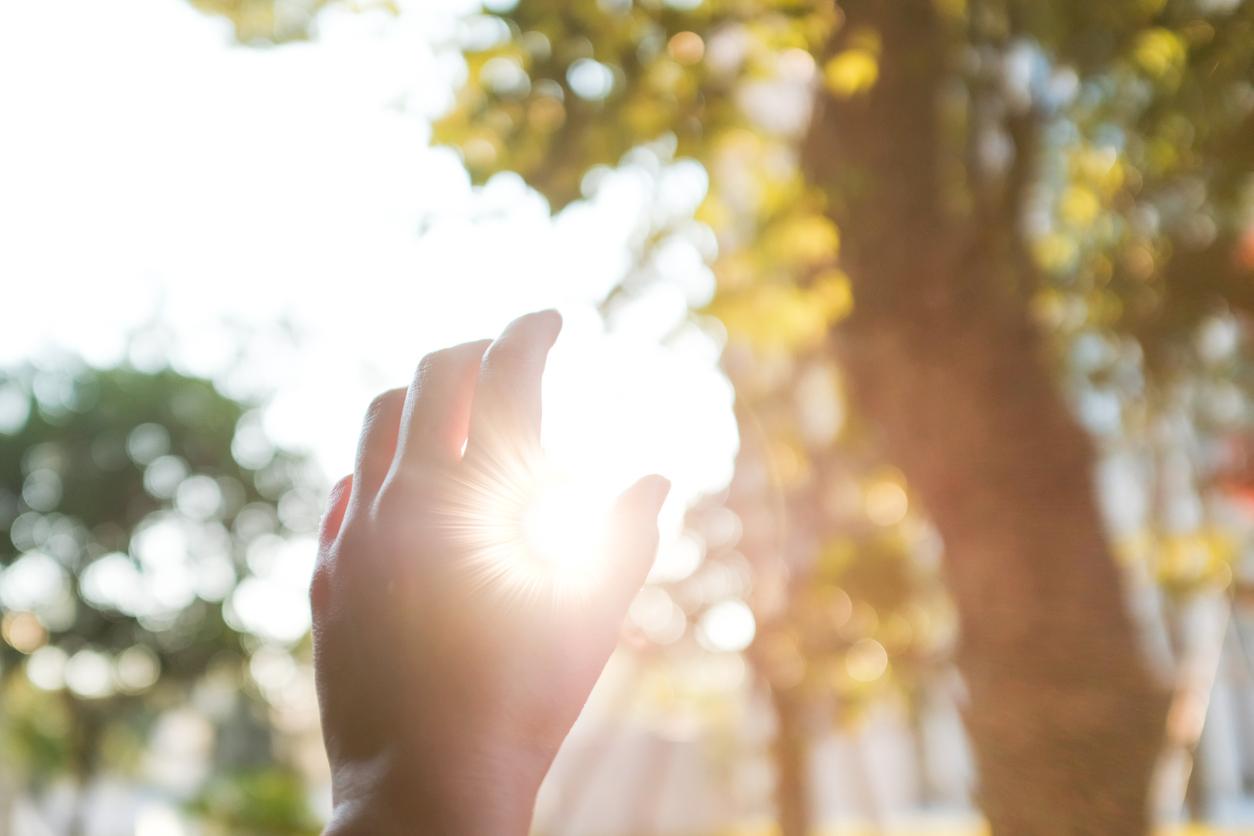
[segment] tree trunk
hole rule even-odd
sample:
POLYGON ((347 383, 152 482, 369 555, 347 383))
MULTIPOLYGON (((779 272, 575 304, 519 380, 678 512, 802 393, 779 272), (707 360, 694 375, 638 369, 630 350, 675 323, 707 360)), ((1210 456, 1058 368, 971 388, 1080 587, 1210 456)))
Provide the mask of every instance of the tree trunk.
POLYGON ((96 773, 102 730, 100 719, 93 709, 85 705, 66 691, 63 695, 71 720, 70 744, 71 770, 75 783, 74 796, 66 828, 66 836, 82 836, 87 830, 88 821, 87 817, 93 780, 96 773))
POLYGON ((770 691, 776 722, 776 731, 773 753, 776 770, 776 807, 780 836, 809 836, 812 822, 809 786, 809 759, 808 738, 799 697, 787 690, 771 687, 770 691))
POLYGON ((824 188, 842 235, 841 259, 855 286, 855 312, 836 339, 858 410, 878 430, 886 453, 904 472, 945 541, 947 579, 959 613, 961 642, 958 660, 970 697, 966 720, 980 772, 978 795, 995 835, 1044 834, 1142 834, 1148 830, 1148 786, 1162 727, 1165 699, 1145 671, 1092 490, 1093 450, 1060 396, 1028 314, 1028 295, 1037 278, 1018 235, 1017 196, 1032 156, 1031 131, 1019 125, 1016 170, 1010 173, 1005 202, 985 215, 947 200, 941 184, 955 143, 938 126, 939 93, 950 67, 944 39, 931 0, 848 0, 843 34, 870 27, 883 39, 878 81, 868 95, 820 101, 802 159, 812 182, 824 188))

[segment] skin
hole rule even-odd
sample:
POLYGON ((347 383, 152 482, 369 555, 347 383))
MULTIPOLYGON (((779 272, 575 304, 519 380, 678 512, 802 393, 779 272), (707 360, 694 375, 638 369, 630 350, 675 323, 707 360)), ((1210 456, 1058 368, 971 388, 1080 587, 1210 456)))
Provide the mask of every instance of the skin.
POLYGON ((498 339, 460 345, 424 357, 409 388, 385 392, 372 402, 362 431, 354 474, 337 483, 329 500, 311 592, 317 685, 333 789, 332 836, 415 833, 506 836, 528 833, 538 787, 613 649, 625 611, 651 566, 657 543, 656 517, 670 484, 659 476, 644 477, 621 496, 611 516, 607 570, 577 595, 561 594, 530 583, 524 595, 505 577, 484 575, 478 546, 464 535, 466 510, 483 505, 481 487, 510 462, 534 460, 540 433, 540 385, 545 359, 561 328, 560 316, 549 310, 515 320, 498 339))

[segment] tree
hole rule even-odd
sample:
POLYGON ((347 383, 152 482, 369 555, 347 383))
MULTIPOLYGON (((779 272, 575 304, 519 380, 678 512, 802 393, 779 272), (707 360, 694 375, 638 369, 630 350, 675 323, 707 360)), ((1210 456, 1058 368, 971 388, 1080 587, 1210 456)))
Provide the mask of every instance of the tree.
MULTIPOLYGON (((1 648, 5 743, 21 755, 8 760, 26 765, 26 786, 34 790, 67 773, 84 792, 101 770, 125 771, 142 750, 149 730, 160 711, 186 703, 193 687, 211 673, 225 678, 243 691, 234 716, 219 718, 225 730, 265 710, 260 695, 249 696, 245 682, 246 663, 264 642, 251 634, 231 605, 233 593, 266 549, 310 524, 309 495, 316 488, 301 457, 270 445, 249 407, 222 394, 208 381, 165 370, 145 372, 130 368, 94 369, 71 361, 12 370, 0 378, 0 504, 3 642, 1 648)), ((265 803, 239 794, 234 806, 262 810, 251 821, 237 817, 234 829, 253 823, 251 832, 290 833, 315 830, 307 810, 295 815, 288 799, 275 794, 289 778, 273 757, 263 721, 253 719, 249 746, 262 753, 218 752, 220 771, 266 767, 253 783, 284 806, 282 829, 265 803)), ((222 815, 237 815, 217 792, 204 806, 222 815)), ((77 833, 85 823, 77 818, 69 827, 77 833)))
MULTIPOLYGON (((479 181, 501 170, 518 171, 559 209, 580 196, 586 173, 653 143, 665 159, 693 157, 709 172, 710 188, 697 217, 718 234, 718 293, 708 309, 726 324, 732 340, 757 352, 736 379, 744 404, 757 404, 754 366, 786 353, 799 370, 834 356, 866 440, 896 467, 944 541, 944 570, 960 624, 959 663, 971 696, 967 721, 980 769, 980 801, 996 833, 1141 833, 1147 829, 1149 779, 1163 724, 1165 696, 1145 667, 1093 488, 1094 444, 1073 415, 1064 386, 1073 375, 1094 388, 1112 368, 1077 370, 1067 352, 1085 335, 1141 353, 1139 368, 1161 392, 1196 368, 1188 342, 1207 318, 1250 314, 1253 288, 1248 180, 1253 154, 1254 4, 1174 2, 1054 3, 851 0, 841 3, 711 2, 523 3, 488 13, 497 41, 467 52, 468 81, 435 138, 461 147, 469 170, 479 181)), ((812 537, 810 566, 821 552, 827 523, 812 516, 824 480, 810 479, 787 502, 812 537)), ((782 419, 794 436, 801 419, 782 419)))

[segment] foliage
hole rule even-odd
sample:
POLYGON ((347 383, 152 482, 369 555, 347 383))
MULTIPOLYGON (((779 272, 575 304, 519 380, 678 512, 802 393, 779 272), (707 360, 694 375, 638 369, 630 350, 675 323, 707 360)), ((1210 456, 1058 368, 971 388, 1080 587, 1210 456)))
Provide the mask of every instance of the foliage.
POLYGON ((210 783, 190 808, 204 820, 213 823, 224 834, 250 834, 254 836, 295 836, 300 833, 314 836, 321 832, 321 827, 313 818, 308 807, 305 786, 298 776, 280 769, 271 768, 233 773, 222 776, 210 783))
MULTIPOLYGON (((1249 387, 1250 365, 1230 358, 1206 370, 1189 344, 1202 324, 1232 308, 1250 310, 1251 171, 1254 167, 1254 36, 1254 7, 1247 3, 1135 2, 1094 4, 970 3, 942 3, 953 67, 943 106, 952 112, 946 143, 957 152, 944 197, 957 211, 982 216, 991 228, 1027 216, 1023 232, 1046 279, 1035 291, 1036 318, 1059 340, 1059 355, 1097 343, 1104 357, 1099 362, 1069 364, 1079 393, 1112 393, 1129 404, 1129 434, 1146 419, 1145 385, 1163 386, 1156 397, 1172 399, 1174 375, 1206 372, 1209 385, 1249 387), (1147 384, 1137 357, 1144 355, 1157 376, 1147 384), (1190 260, 1194 252, 1207 252, 1205 265, 1190 260)), ((708 310, 724 322, 732 338, 755 348, 760 366, 789 368, 763 388, 760 370, 731 364, 745 413, 768 413, 769 455, 778 462, 780 448, 805 449, 803 469, 823 471, 826 463, 859 458, 856 423, 818 448, 803 442, 806 404, 775 408, 805 375, 838 373, 812 370, 829 328, 858 304, 838 266, 840 236, 827 210, 865 187, 855 182, 820 190, 803 172, 798 148, 816 82, 837 98, 856 98, 877 83, 880 33, 846 27, 842 5, 783 2, 526 2, 467 20, 464 44, 469 75, 454 109, 437 128, 435 138, 461 148, 472 176, 481 181, 500 170, 518 171, 558 209, 580 196, 584 175, 642 145, 664 141, 673 155, 699 159, 710 173, 710 189, 697 217, 718 233, 718 293, 708 310)), ((824 555, 849 554, 844 521, 817 535, 824 555)), ((797 475, 796 502, 805 505, 814 491, 838 491, 830 478, 797 475)), ((1241 432, 1241 409, 1214 432, 1241 432)), ((868 541, 865 558, 871 566, 881 560, 868 541)))
MULTIPOLYGON (((728 504, 743 518, 745 537, 706 561, 749 559, 756 572, 751 593, 760 627, 750 659, 771 685, 843 711, 894 683, 910 692, 947 663, 956 625, 939 590, 938 537, 925 513, 949 509, 947 547, 998 554, 1000 525, 1019 541, 1048 514, 1027 508, 1059 490, 1052 525, 1081 527, 1096 512, 1077 499, 1086 452, 1032 376, 1037 351, 1023 335, 1037 328, 1071 407, 1104 450, 1145 459, 1167 495, 1163 450, 1184 451, 1192 473, 1163 502, 1196 502, 1200 519, 1151 508, 1150 529, 1129 535, 1122 551, 1179 596, 1231 582, 1238 531, 1216 517, 1226 511, 1215 489, 1233 462, 1227 442, 1248 435, 1254 418, 1247 320, 1254 303, 1254 3, 1160 0, 1090 3, 730 0, 492 4, 464 25, 467 80, 434 138, 459 148, 475 181, 516 170, 558 209, 596 190, 596 171, 649 150, 663 162, 697 160, 710 183, 696 218, 718 242, 714 249, 683 224, 654 234, 644 248, 684 240, 710 254, 718 288, 707 309, 727 330, 726 369, 736 385, 743 449, 728 504), (972 529, 953 492, 992 492, 984 507, 1010 510, 972 529), (1057 472, 1024 459, 1053 456, 1057 472), (892 390, 918 379, 914 393, 892 390)), ((967 641, 983 648, 984 679, 969 667, 981 722, 1004 709, 1022 716, 974 730, 986 758, 1006 756, 1010 729, 1023 728, 1042 692, 1007 694, 1007 672, 1028 649, 1000 649, 1006 632, 979 617, 991 592, 963 586, 967 641)), ((1081 635, 1096 631, 1113 643, 1092 658, 1131 658, 1119 614, 1089 617, 1075 595, 1064 601, 1025 596, 1019 619, 1050 618, 1079 635, 1051 643, 1039 622, 1033 651, 1058 656, 1049 688, 1075 677, 1081 635), (1080 616, 1064 625, 1060 602, 1080 616)), ((1151 704, 1143 676, 1091 663, 1113 683, 1080 682, 1074 699, 1151 704)), ((1014 569, 1048 590, 1070 588, 1063 562, 1048 570, 1024 548, 1021 568, 1014 569)), ((1042 817, 1009 796, 991 813, 1007 832, 1042 817)), ((1094 738, 1077 727, 1073 751, 1023 750, 1038 765, 1065 761, 1094 738)), ((1116 584, 1093 577, 1102 609, 1120 610, 1116 584)), ((948 567, 988 581, 972 557, 956 554, 948 567)), ((1159 720, 1147 714, 1130 736, 1145 739, 1159 720)), ((1105 545, 1096 532, 1075 553, 1100 553, 1105 545)))
POLYGON ((189 0, 193 5, 207 13, 223 17, 232 25, 236 39, 243 43, 268 44, 304 40, 314 35, 317 14, 324 9, 336 5, 357 9, 376 9, 395 10, 395 3, 390 0, 287 0, 280 2, 273 0, 189 0))
POLYGON ((247 660, 260 643, 232 608, 233 591, 278 539, 309 528, 311 476, 302 458, 271 446, 250 408, 220 393, 212 383, 168 370, 146 372, 127 367, 95 369, 70 361, 11 370, 0 379, 5 425, 0 437, 0 559, 4 568, 1 592, 5 747, 36 785, 67 772, 85 783, 101 770, 125 771, 134 767, 152 728, 164 710, 181 706, 209 673, 230 678, 239 689, 247 660))

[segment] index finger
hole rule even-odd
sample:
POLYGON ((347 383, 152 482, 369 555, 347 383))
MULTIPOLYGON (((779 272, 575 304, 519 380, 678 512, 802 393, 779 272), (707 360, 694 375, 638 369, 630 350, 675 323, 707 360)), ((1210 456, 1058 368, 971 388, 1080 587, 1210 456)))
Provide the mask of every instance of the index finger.
POLYGON ((548 310, 526 315, 513 321, 491 345, 484 356, 473 404, 466 456, 484 456, 494 460, 504 454, 528 451, 539 447, 541 420, 541 382, 547 356, 561 328, 561 317, 555 310, 548 310))

